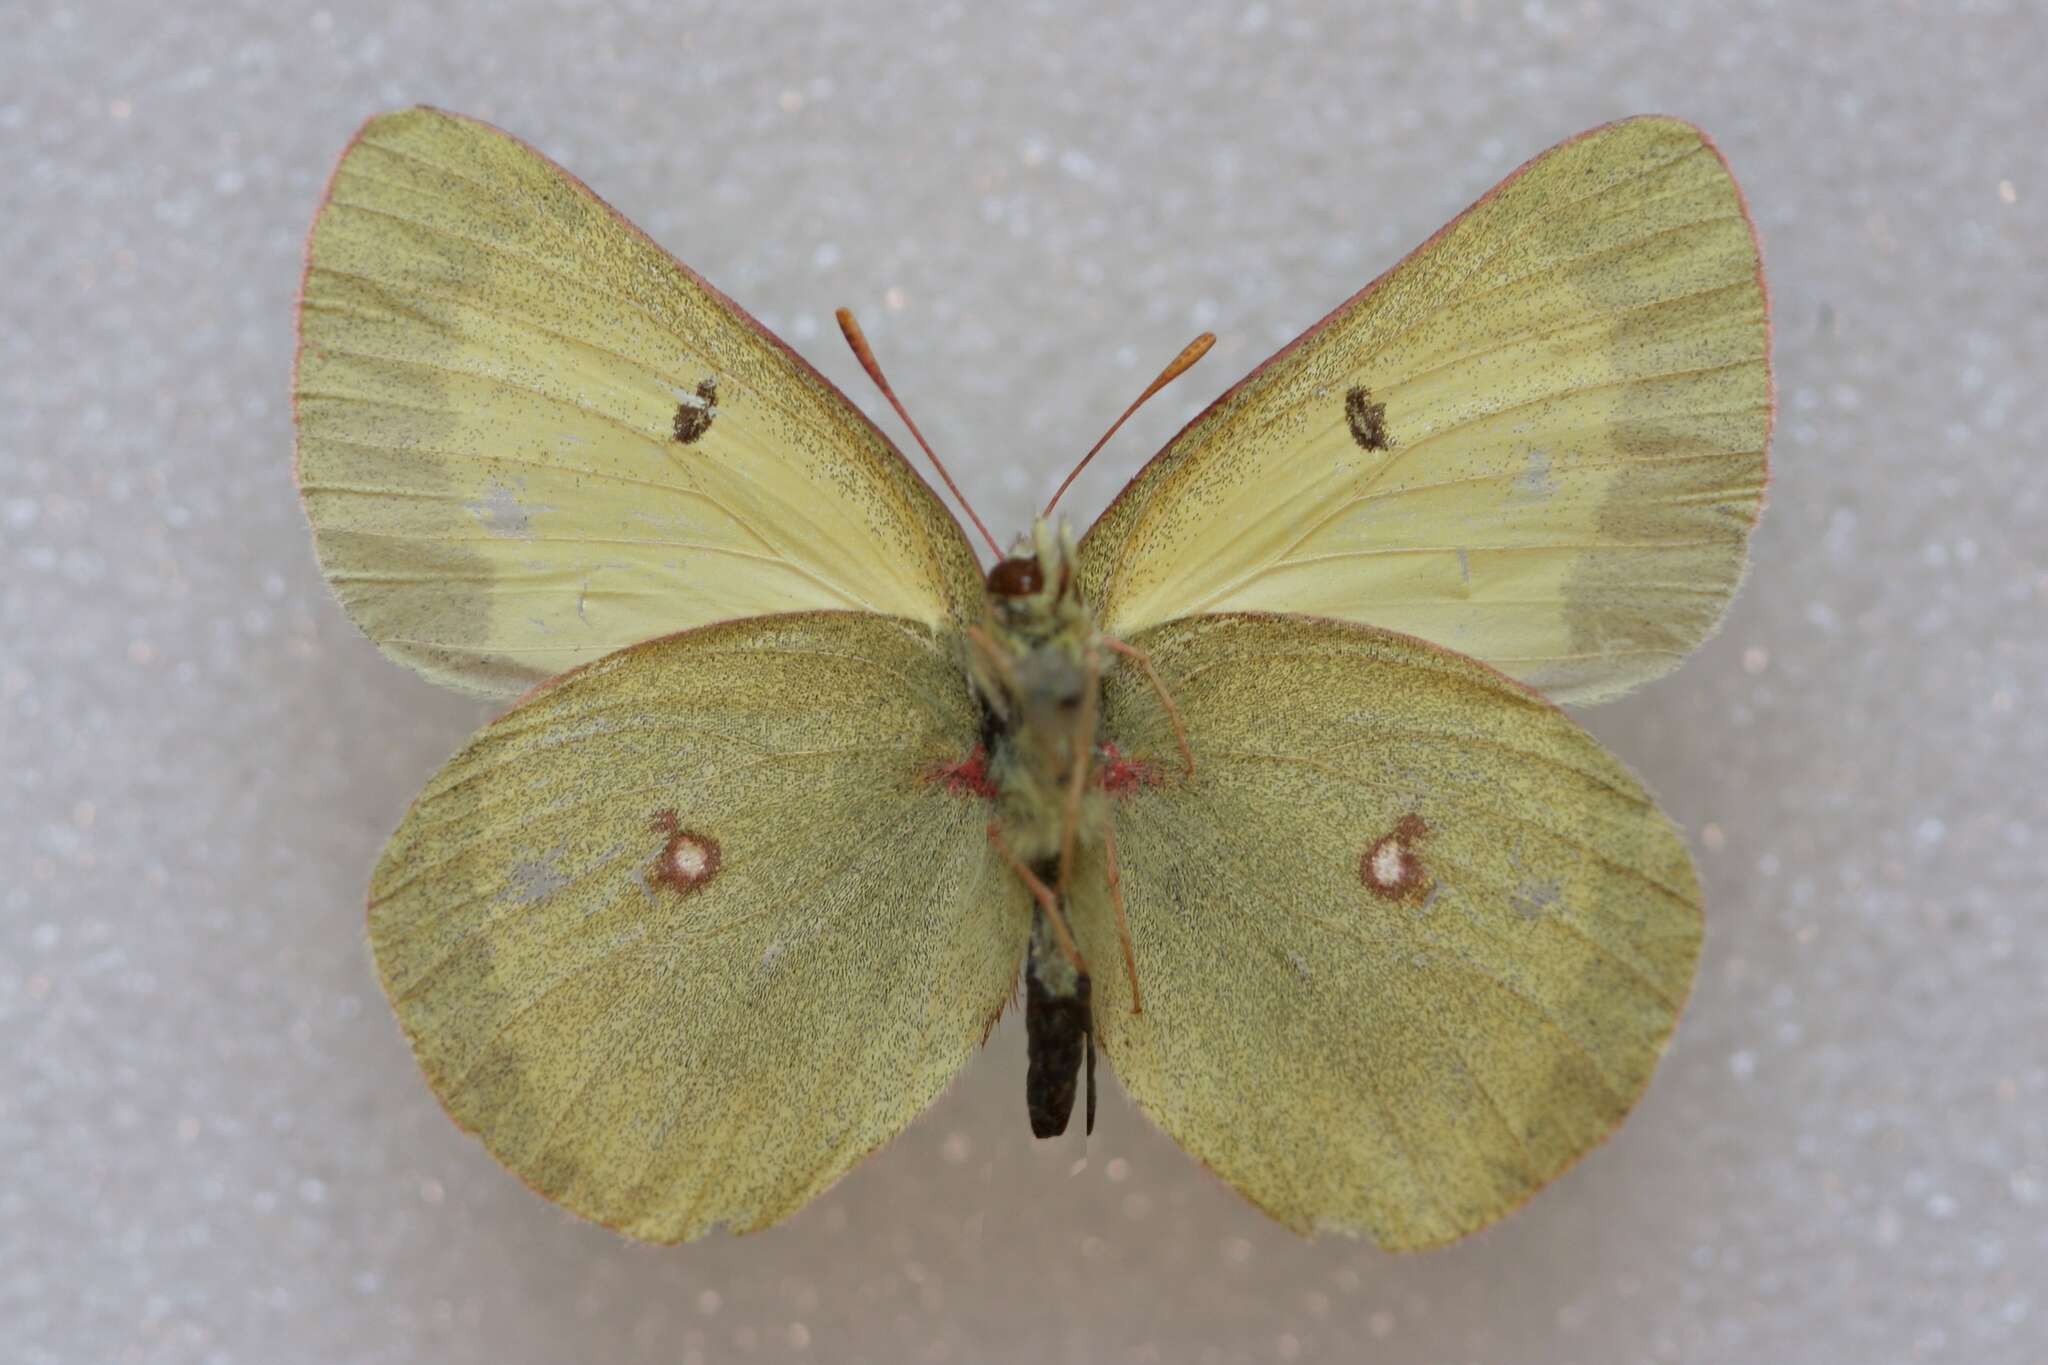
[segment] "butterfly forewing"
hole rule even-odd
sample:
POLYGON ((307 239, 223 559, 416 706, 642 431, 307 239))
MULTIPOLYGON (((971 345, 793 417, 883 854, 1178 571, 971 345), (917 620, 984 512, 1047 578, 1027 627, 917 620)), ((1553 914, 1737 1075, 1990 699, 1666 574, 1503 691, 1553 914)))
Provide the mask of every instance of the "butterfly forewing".
POLYGON ((1641 118, 1593 130, 1536 158, 1395 268, 1249 377, 1181 433, 1122 493, 1083 541, 1082 587, 1117 634, 1200 612, 1265 609, 1361 621, 1418 635, 1483 660, 1563 701, 1596 701, 1668 670, 1713 630, 1739 582, 1763 493, 1771 409, 1767 311, 1756 244, 1741 197, 1718 152, 1694 127, 1673 119, 1641 118))
POLYGON ((949 515, 876 428, 802 361, 545 157, 495 128, 428 108, 371 119, 341 158, 308 243, 295 391, 299 480, 324 571, 354 620, 386 651, 439 682, 505 695, 632 642, 714 621, 793 609, 859 609, 932 623, 974 611, 980 588, 975 558, 949 515))

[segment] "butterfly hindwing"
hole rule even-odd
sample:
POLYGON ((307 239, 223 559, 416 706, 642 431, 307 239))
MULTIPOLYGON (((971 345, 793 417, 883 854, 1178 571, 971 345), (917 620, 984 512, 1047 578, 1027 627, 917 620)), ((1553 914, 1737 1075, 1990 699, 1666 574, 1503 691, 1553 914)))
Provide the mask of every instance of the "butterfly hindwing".
POLYGON ((1667 671, 1715 628, 1743 573, 1748 535, 1762 505, 1771 410, 1767 310, 1757 246, 1742 198, 1719 153, 1695 127, 1671 118, 1639 118, 1595 129, 1534 159, 1379 280, 1248 377, 1186 428, 1125 489, 1083 540, 1081 584, 1109 632, 1125 635, 1183 615, 1236 610, 1287 611, 1360 621, 1420 636, 1483 660, 1562 701, 1597 701, 1667 671))
POLYGON ((429 108, 372 118, 341 157, 308 242, 295 387, 299 480, 323 569, 353 619, 387 652, 438 682, 503 696, 636 641, 722 619, 805 609, 864 609, 930 623, 973 611, 981 587, 975 559, 951 517, 885 438, 811 368, 544 156, 490 126, 429 108))
MULTIPOLYGON (((1627 771, 1556 707, 1488 668, 1413 638, 1350 624, 1254 614, 1182 619, 1137 634, 1181 711, 1197 770, 1182 777, 1169 720, 1143 677, 1120 668, 1105 691, 1105 735, 1118 749, 1111 819, 1144 1010, 1133 1016, 1123 973, 1096 969, 1096 1024, 1110 1062, 1130 1095, 1177 1141, 1275 1217, 1297 1229, 1362 1231, 1391 1249, 1441 1244, 1505 1214, 1618 1124, 1644 1087, 1690 987, 1702 929, 1696 878, 1679 836, 1627 771)), ((1079 876, 1074 929, 1091 963, 1120 960, 1100 860, 1079 876)))
POLYGON ((986 808, 935 777, 971 749, 976 721, 959 671, 914 623, 849 612, 759 618, 698 629, 618 652, 547 687, 486 728, 431 781, 385 849, 371 883, 370 933, 379 972, 420 1064, 450 1114, 535 1189, 584 1215, 646 1240, 681 1241, 722 1223, 743 1231, 786 1216, 902 1127, 934 1097, 983 1038, 1014 984, 1030 915, 1022 887, 989 850, 986 808))

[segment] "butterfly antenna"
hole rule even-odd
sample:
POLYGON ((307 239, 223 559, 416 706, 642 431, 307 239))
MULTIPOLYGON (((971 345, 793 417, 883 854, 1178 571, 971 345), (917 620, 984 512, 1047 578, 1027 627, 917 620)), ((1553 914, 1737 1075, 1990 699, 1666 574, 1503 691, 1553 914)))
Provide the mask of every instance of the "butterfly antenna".
POLYGON ((1040 515, 1049 517, 1060 498, 1087 465, 1131 415, 1149 399, 1202 358, 1215 343, 1214 333, 1204 332, 1185 347, 1126 409, 1064 479, 1040 515))
POLYGON ((836 318, 846 340, 868 375, 892 406, 936 469, 945 485, 999 560, 1004 556, 1002 550, 962 493, 947 470, 925 439, 886 379, 863 332, 850 310, 843 307, 836 310, 836 318))

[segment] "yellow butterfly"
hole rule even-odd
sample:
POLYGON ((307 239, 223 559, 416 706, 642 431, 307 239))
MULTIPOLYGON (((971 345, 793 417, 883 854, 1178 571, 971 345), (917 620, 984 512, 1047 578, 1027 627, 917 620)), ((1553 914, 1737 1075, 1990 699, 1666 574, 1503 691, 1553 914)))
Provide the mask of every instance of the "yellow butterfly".
POLYGON ((985 1037, 1024 971, 1033 1131, 1063 1131, 1101 1044, 1136 1103, 1201 1161, 1290 1228, 1363 1233, 1394 1249, 1446 1243, 1509 1212, 1617 1125, 1644 1087, 1690 988, 1701 938, 1698 883, 1680 837, 1630 773, 1548 700, 1598 701, 1665 672, 1714 629, 1738 584, 1763 495, 1772 407, 1766 301, 1752 225, 1720 153, 1687 123, 1647 117, 1596 128, 1539 156, 1219 400, 1148 463, 1080 542, 1042 518, 985 576, 960 527, 887 439, 799 357, 535 150, 482 123, 419 108, 371 119, 341 157, 309 240, 295 388, 299 481, 323 569, 350 615, 385 652, 451 687, 522 698, 431 779, 375 867, 368 914, 377 967, 422 1068, 451 1115, 529 1185, 580 1214, 650 1241, 762 1227, 795 1211, 921 1111, 985 1037))

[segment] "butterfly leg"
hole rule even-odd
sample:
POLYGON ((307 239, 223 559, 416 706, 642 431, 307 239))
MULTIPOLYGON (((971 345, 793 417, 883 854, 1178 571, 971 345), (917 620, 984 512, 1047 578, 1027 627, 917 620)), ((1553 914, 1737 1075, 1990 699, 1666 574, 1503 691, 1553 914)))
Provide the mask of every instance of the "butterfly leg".
POLYGON ((1061 820, 1061 836, 1057 886, 1059 894, 1064 896, 1069 892, 1083 799, 1096 743, 1095 737, 1101 666, 1093 650, 1084 653, 1080 710, 1071 737, 1068 780, 1061 820))
POLYGON ((986 670, 989 679, 999 683, 999 690, 994 692, 984 687, 979 690, 1004 713, 1004 720, 1009 720, 1007 713, 1008 699, 1021 694, 1022 688, 1011 660, 988 632, 980 626, 967 626, 963 633, 975 653, 977 665, 986 670))
POLYGON ((1097 1090, 1095 1072, 1095 1035, 1092 1028, 1092 1012, 1090 1027, 1087 1039, 1086 1062, 1086 1092, 1085 1135, 1092 1135, 1095 1124, 1097 1105, 1097 1090))
POLYGON ((1085 975, 1088 969, 1070 932, 1057 895, 1032 869, 1015 856, 1002 835, 999 825, 991 821, 987 829, 989 839, 1031 893, 1045 914, 1052 929, 1060 952, 1076 971, 1085 975))
POLYGON ((1148 654, 1114 637, 1102 635, 1101 642, 1113 651, 1131 660, 1140 667, 1162 704, 1174 729, 1176 739, 1188 776, 1193 777, 1195 770, 1195 763, 1178 707, 1154 669, 1148 654))
POLYGON ((1132 996, 1131 1015, 1142 1014, 1142 1003, 1134 957, 1134 952, 1121 891, 1113 824, 1105 823, 1104 835, 1107 870, 1107 885, 1132 996))

